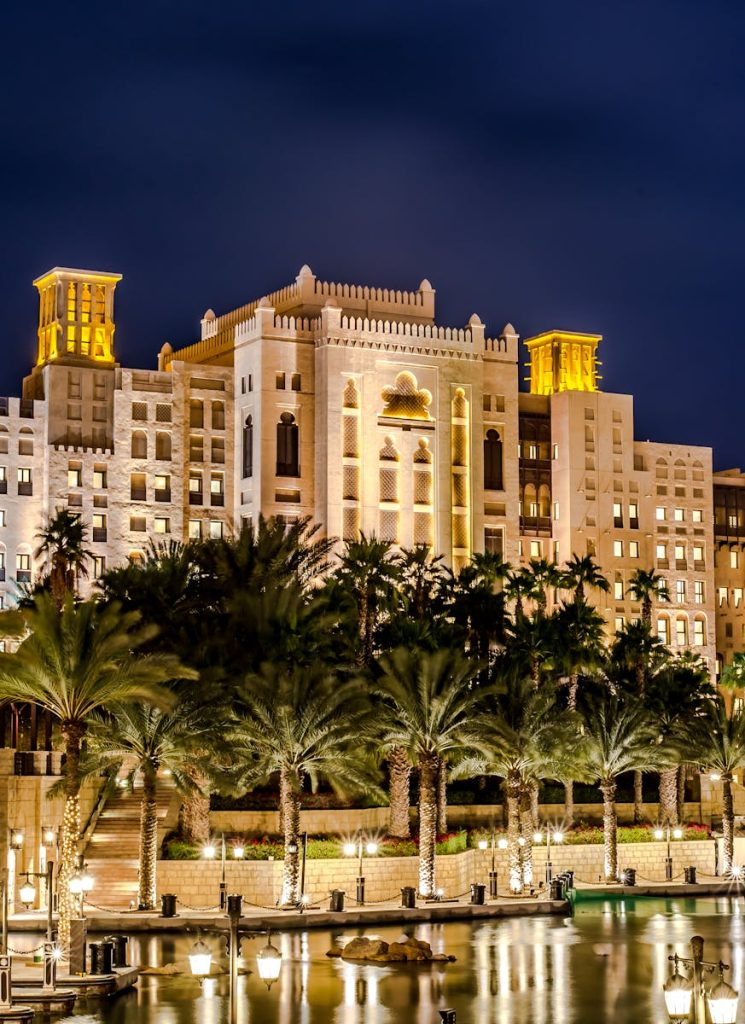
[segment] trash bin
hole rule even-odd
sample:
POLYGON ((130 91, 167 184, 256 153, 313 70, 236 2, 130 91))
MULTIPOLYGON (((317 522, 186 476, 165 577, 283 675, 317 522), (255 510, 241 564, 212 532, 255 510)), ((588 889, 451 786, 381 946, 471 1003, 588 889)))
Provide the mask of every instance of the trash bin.
POLYGON ((176 916, 176 909, 177 895, 168 893, 170 894, 162 894, 161 898, 162 908, 161 916, 165 918, 171 918, 176 916))
POLYGON ((697 870, 696 866, 689 866, 684 868, 684 876, 685 884, 697 884, 697 870))
POLYGON ((105 940, 100 943, 100 974, 111 974, 113 971, 113 963, 114 943, 108 940, 105 940))
POLYGON ((330 904, 329 908, 331 912, 343 912, 345 905, 345 891, 336 889, 331 891, 330 896, 330 904))
POLYGON ((470 903, 473 905, 484 905, 485 901, 485 885, 483 884, 474 883, 470 885, 470 903))
POLYGON ((416 907, 416 891, 414 887, 404 887, 401 889, 402 905, 403 908, 412 909, 416 907))
POLYGON ((127 966, 127 948, 128 938, 124 935, 111 935, 106 937, 113 945, 113 966, 116 968, 122 968, 127 966))
POLYGON ((565 888, 563 879, 559 876, 552 878, 550 885, 550 896, 551 900, 562 900, 566 898, 565 888))
POLYGON ((622 873, 622 884, 629 887, 632 887, 636 885, 636 869, 630 868, 626 868, 622 873))
POLYGON ((90 952, 90 973, 93 975, 99 975, 103 973, 102 968, 102 959, 101 942, 91 942, 88 947, 90 952))

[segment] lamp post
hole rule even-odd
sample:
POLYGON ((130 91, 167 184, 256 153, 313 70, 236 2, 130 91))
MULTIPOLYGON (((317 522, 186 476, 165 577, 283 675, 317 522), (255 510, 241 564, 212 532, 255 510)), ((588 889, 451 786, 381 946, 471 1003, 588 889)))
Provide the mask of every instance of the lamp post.
POLYGON ((496 845, 494 829, 492 827, 490 841, 483 839, 478 841, 478 849, 483 850, 490 848, 491 852, 491 864, 489 872, 489 899, 497 899, 498 895, 498 877, 496 867, 496 845))
POLYGON ((654 836, 656 840, 661 841, 666 838, 666 846, 665 877, 666 881, 672 881, 673 877, 673 863, 671 853, 671 837, 676 840, 682 839, 683 835, 683 831, 679 828, 672 829, 669 820, 665 823, 665 828, 656 828, 654 832, 654 836))
MULTIPOLYGON (((237 996, 238 962, 241 950, 240 943, 241 939, 240 924, 242 913, 242 896, 238 894, 227 895, 226 905, 229 922, 229 930, 227 940, 227 952, 229 960, 229 1024, 237 1024, 237 996)), ((268 990, 279 977, 282 961, 281 952, 271 943, 271 931, 267 930, 267 945, 258 951, 256 960, 259 976, 267 985, 268 990)), ((212 955, 204 941, 199 940, 192 949, 189 959, 192 974, 202 980, 211 973, 212 955)), ((245 934, 253 936, 262 933, 250 932, 245 934)))
MULTIPOLYGON (((545 875, 546 886, 548 886, 552 879, 551 844, 553 838, 553 843, 559 843, 563 842, 564 834, 562 829, 547 823, 545 827, 547 850, 547 857, 545 875)), ((543 833, 540 831, 536 831, 533 836, 534 842, 539 843, 543 842, 543 833)))
POLYGON ((85 917, 84 907, 86 894, 92 891, 95 883, 93 878, 90 874, 86 864, 81 862, 70 879, 69 886, 69 890, 72 894, 80 897, 80 919, 84 921, 85 917))
POLYGON ((365 852, 370 856, 374 856, 378 851, 378 843, 374 841, 366 840, 360 835, 356 841, 344 843, 343 848, 343 852, 345 856, 358 856, 358 874, 356 880, 356 900, 359 905, 364 905, 365 899, 365 878, 363 872, 363 861, 365 852))
POLYGON ((703 959, 704 939, 700 936, 693 936, 690 942, 691 958, 680 957, 677 953, 667 957, 674 965, 674 973, 663 986, 664 997, 669 1020, 675 1024, 736 1024, 738 994, 723 978, 724 971, 731 969, 724 962, 708 962, 703 959), (704 975, 719 971, 719 982, 707 988, 704 975), (679 969, 681 965, 691 971, 692 977, 684 976, 679 969))

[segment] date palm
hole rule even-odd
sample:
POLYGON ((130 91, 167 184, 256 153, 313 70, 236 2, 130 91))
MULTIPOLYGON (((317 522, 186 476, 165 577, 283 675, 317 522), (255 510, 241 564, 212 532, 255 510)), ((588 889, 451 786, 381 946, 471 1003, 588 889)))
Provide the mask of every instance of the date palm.
POLYGON ((565 564, 562 571, 562 586, 573 591, 576 602, 583 602, 586 597, 586 588, 607 593, 610 589, 610 585, 607 579, 602 573, 599 566, 590 555, 580 556, 574 553, 565 564))
POLYGON ((93 557, 93 553, 86 548, 87 540, 87 528, 80 515, 63 508, 51 516, 36 536, 38 544, 34 552, 35 559, 44 558, 48 564, 48 575, 51 593, 58 606, 62 604, 67 593, 75 593, 78 578, 88 576, 88 563, 93 557))
POLYGON ((46 709, 59 718, 65 753, 65 803, 59 859, 59 933, 63 949, 69 946, 70 901, 69 882, 76 864, 80 831, 81 744, 93 713, 122 702, 140 700, 168 707, 173 699, 162 683, 179 678, 195 678, 196 673, 186 668, 173 656, 162 654, 141 654, 137 651, 152 637, 155 627, 141 626, 137 612, 122 613, 116 605, 105 606, 93 600, 77 604, 69 593, 60 608, 49 594, 36 595, 31 606, 0 616, 0 636, 23 638, 15 653, 0 653, 0 700, 22 700, 46 709))
POLYGON ((707 701, 702 713, 692 718, 685 735, 687 746, 692 757, 709 771, 720 775, 723 789, 723 872, 726 876, 732 872, 734 849, 734 811, 732 787, 734 774, 745 768, 745 709, 742 705, 733 706, 729 711, 722 695, 718 695, 714 700, 707 701))
POLYGON ((285 848, 281 906, 296 906, 300 900, 299 873, 300 814, 304 789, 308 781, 314 788, 323 776, 336 790, 380 794, 369 764, 360 752, 375 737, 370 708, 357 682, 343 682, 321 664, 304 668, 265 663, 258 672, 247 678, 237 693, 240 712, 235 732, 236 756, 242 759, 238 769, 241 782, 247 787, 263 782, 275 773, 279 775, 280 806, 285 848))
POLYGON ((619 698, 606 692, 587 703, 584 713, 582 759, 587 775, 599 785, 603 799, 604 872, 606 882, 616 882, 618 875, 616 792, 618 777, 625 772, 658 770, 671 755, 658 743, 658 731, 653 717, 636 697, 619 698))
POLYGON ((535 600, 539 611, 545 612, 548 599, 548 589, 553 588, 561 587, 563 580, 563 575, 556 563, 543 558, 537 559, 533 558, 528 562, 527 571, 532 580, 532 596, 535 600))
POLYGON ((435 894, 435 853, 437 829, 437 787, 440 763, 467 752, 474 733, 475 714, 481 694, 472 685, 478 666, 457 650, 447 649, 432 652, 408 648, 399 648, 379 660, 382 673, 373 685, 383 704, 379 715, 385 743, 405 748, 419 773, 419 892, 425 899, 435 894))
POLYGON ((97 716, 89 727, 87 763, 94 772, 126 769, 128 782, 133 787, 136 776, 141 779, 139 875, 138 905, 140 910, 151 910, 155 908, 157 888, 158 827, 156 786, 159 771, 168 771, 177 790, 181 795, 191 794, 196 789, 194 774, 206 775, 214 761, 214 752, 219 743, 220 723, 212 711, 204 706, 182 702, 167 713, 144 703, 110 705, 105 715, 97 716), (209 762, 204 755, 205 748, 213 753, 209 762))
POLYGON ((399 560, 393 551, 392 543, 377 540, 374 536, 367 538, 363 532, 358 541, 347 542, 344 551, 339 557, 340 564, 333 575, 351 597, 355 605, 359 640, 356 661, 358 666, 369 666, 373 658, 375 643, 375 632, 382 614, 390 608, 394 593, 394 586, 400 578, 399 560))

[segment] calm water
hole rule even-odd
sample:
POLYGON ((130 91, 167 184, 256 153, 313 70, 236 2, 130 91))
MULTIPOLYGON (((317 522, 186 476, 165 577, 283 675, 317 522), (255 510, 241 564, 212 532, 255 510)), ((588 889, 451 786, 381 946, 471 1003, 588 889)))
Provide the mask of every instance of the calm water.
MULTIPOLYGON (((599 901, 580 905, 574 918, 526 918, 471 924, 417 925, 412 932, 432 944, 433 950, 455 954, 457 963, 442 966, 358 966, 324 957, 335 935, 363 934, 363 930, 311 931, 274 937, 285 958, 279 981, 269 993, 256 972, 240 978, 240 1024, 439 1024, 439 1008, 454 1007, 460 1024, 663 1024, 667 1021, 660 989, 668 973, 667 955, 674 951, 685 954, 691 934, 704 935, 706 959, 731 962, 730 984, 744 992, 744 900, 733 899, 599 901)), ((142 977, 136 989, 101 1008, 89 1005, 67 1021, 86 1024, 223 1024, 227 1019, 227 980, 208 981, 204 989, 190 977, 142 977)), ((195 937, 134 938, 130 943, 131 961, 156 965, 175 962, 188 971, 187 956, 195 937)), ((244 939, 243 951, 248 967, 255 968, 255 952, 266 939, 244 939)), ((393 941, 402 933, 397 926, 364 931, 393 941)), ((222 941, 207 937, 216 956, 222 955, 222 941)), ((738 1021, 745 1022, 742 997, 738 1021)))

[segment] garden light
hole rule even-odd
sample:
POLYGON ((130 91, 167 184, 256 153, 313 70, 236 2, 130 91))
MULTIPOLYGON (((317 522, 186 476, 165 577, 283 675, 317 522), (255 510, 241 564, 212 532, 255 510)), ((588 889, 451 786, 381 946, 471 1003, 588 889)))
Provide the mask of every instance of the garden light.
POLYGON ((242 860, 245 854, 245 849, 242 845, 238 845, 233 848, 233 855, 234 859, 242 860))
POLYGON ((693 996, 693 983, 676 969, 674 974, 664 983, 663 990, 665 1003, 670 1022, 682 1022, 688 1020, 693 996))
POLYGON ((282 962, 282 954, 272 943, 269 935, 267 945, 257 952, 257 965, 260 978, 267 984, 267 988, 270 989, 272 984, 277 981, 280 973, 282 962))
POLYGON ((724 981, 720 967, 720 979, 716 986, 707 994, 706 1000, 709 1012, 711 1016, 712 1024, 735 1024, 737 1015, 738 992, 724 981))
POLYGON ((487 850, 488 848, 488 842, 486 839, 482 839, 478 841, 478 849, 481 850, 487 850))
POLYGON ((209 844, 202 847, 202 855, 205 859, 210 860, 214 859, 216 854, 216 850, 215 845, 209 844))
POLYGON ((25 883, 20 887, 19 894, 21 901, 27 909, 33 904, 36 895, 36 891, 33 885, 27 875, 25 883))
POLYGON ((192 975, 201 979, 207 976, 211 973, 212 959, 212 955, 206 944, 200 939, 194 946, 188 958, 192 975))
POLYGON ((343 846, 343 852, 345 856, 356 856, 357 852, 357 847, 355 843, 351 842, 346 842, 343 846))

